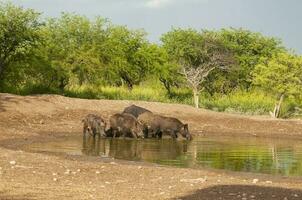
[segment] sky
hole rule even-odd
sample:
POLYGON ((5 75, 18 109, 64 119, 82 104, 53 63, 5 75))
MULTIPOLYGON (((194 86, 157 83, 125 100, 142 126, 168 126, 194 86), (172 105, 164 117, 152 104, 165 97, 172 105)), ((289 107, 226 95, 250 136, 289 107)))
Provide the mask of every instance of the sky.
POLYGON ((51 17, 59 17, 61 12, 72 12, 90 17, 101 16, 110 19, 114 24, 125 25, 131 28, 138 29, 142 28, 146 30, 148 34, 148 38, 153 42, 158 42, 162 33, 169 31, 173 27, 218 30, 218 29, 231 27, 238 28, 243 28, 281 39, 286 47, 292 49, 301 55, 302 51, 302 39, 300 39, 302 35, 302 1, 300 0, 10 0, 15 4, 20 5, 26 8, 32 8, 43 13, 44 16, 51 17))

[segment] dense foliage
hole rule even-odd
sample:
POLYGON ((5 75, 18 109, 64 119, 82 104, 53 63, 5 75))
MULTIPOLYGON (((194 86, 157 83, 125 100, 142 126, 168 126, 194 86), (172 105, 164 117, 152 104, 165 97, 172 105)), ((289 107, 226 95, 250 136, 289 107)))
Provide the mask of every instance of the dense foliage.
POLYGON ((46 93, 56 93, 71 96, 87 98, 131 99, 186 103, 192 105, 195 100, 195 105, 220 111, 226 111, 250 113, 268 114, 270 110, 274 117, 281 117, 299 114, 301 109, 302 73, 302 58, 285 49, 280 40, 242 29, 224 29, 217 31, 186 29, 174 29, 162 35, 160 44, 155 44, 148 41, 144 30, 132 30, 125 26, 114 25, 109 20, 99 17, 92 20, 84 16, 73 14, 64 13, 58 18, 42 19, 39 13, 33 10, 16 6, 10 3, 0 3, 0 91, 21 94, 46 93))

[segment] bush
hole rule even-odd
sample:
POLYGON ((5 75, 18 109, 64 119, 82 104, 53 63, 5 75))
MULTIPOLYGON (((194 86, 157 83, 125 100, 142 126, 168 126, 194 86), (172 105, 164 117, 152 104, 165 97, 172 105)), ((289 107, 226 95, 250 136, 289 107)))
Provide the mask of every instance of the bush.
POLYGON ((274 107, 275 102, 274 98, 268 96, 263 93, 258 91, 246 92, 241 91, 237 91, 227 95, 223 95, 217 94, 210 98, 204 95, 201 97, 200 102, 201 106, 205 108, 217 111, 224 112, 240 113, 257 114, 261 115, 269 113, 274 107))
MULTIPOLYGON (((89 99, 129 100, 150 101, 156 102, 175 103, 193 105, 192 92, 187 88, 174 88, 171 93, 171 95, 168 95, 165 89, 159 85, 154 84, 151 86, 140 85, 142 86, 136 86, 131 90, 125 87, 101 86, 98 87, 90 85, 74 86, 64 90, 64 92, 43 86, 44 85, 28 85, 17 90, 16 89, 8 88, 4 91, 21 95, 38 94, 59 94, 70 97, 89 99)), ((221 112, 238 113, 242 113, 256 115, 267 115, 273 110, 275 103, 275 99, 261 91, 236 91, 227 95, 217 94, 211 96, 207 93, 202 93, 200 96, 200 107, 221 112)), ((285 101, 281 109, 281 118, 297 117, 302 116, 301 103, 294 99, 289 99, 285 101)))

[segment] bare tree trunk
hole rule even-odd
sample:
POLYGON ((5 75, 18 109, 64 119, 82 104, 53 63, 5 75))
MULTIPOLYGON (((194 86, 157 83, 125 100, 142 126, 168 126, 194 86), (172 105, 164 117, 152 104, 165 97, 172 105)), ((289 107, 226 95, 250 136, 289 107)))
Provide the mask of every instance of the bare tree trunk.
POLYGON ((279 102, 275 104, 275 107, 273 112, 270 112, 271 116, 275 118, 278 118, 280 114, 281 106, 284 99, 284 95, 283 93, 280 97, 279 101, 277 101, 279 102))
POLYGON ((195 108, 199 108, 199 93, 197 88, 193 88, 193 96, 194 100, 195 108))

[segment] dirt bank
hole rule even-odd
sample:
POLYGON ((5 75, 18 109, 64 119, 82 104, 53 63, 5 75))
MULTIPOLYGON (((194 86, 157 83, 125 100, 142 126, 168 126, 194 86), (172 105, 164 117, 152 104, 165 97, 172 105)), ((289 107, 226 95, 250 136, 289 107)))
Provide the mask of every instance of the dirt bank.
POLYGON ((112 113, 119 112, 125 107, 134 103, 158 113, 179 118, 183 121, 189 123, 190 129, 193 134, 208 135, 227 135, 237 137, 249 136, 254 137, 284 137, 302 140, 302 120, 274 120, 267 117, 237 115, 233 114, 218 113, 201 109, 196 109, 185 105, 126 101, 88 100, 68 98, 56 95, 29 96, 24 97, 0 93, 0 199, 52 199, 56 198, 67 199, 212 199, 302 199, 302 178, 286 178, 244 173, 235 173, 211 170, 178 169, 178 168, 143 165, 116 161, 105 162, 86 159, 66 158, 62 156, 57 156, 25 152, 17 148, 21 145, 29 142, 54 139, 62 135, 80 134, 82 128, 80 121, 84 115, 94 112, 102 114, 107 120, 112 113), (253 183, 253 179, 259 179, 258 183, 253 183))

